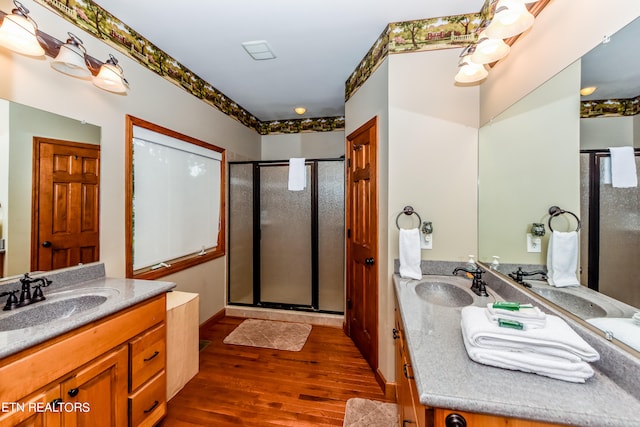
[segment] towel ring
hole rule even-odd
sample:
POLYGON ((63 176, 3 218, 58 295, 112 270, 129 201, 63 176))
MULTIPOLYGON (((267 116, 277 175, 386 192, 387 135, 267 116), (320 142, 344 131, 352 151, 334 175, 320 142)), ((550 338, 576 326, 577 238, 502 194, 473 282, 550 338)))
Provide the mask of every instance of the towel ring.
POLYGON ((398 214, 396 218, 396 224, 398 229, 400 229, 399 220, 399 219, 402 214, 409 215, 407 216, 414 214, 416 215, 419 221, 419 225, 423 223, 418 213, 414 210, 412 206, 406 206, 402 209, 404 210, 398 214))
POLYGON ((550 216, 549 219, 548 224, 549 228, 552 232, 554 231, 551 225, 551 222, 553 218, 558 216, 562 214, 567 214, 571 215, 575 218, 577 222, 577 226, 576 231, 579 231, 581 227, 581 222, 577 215, 572 212, 568 211, 562 209, 557 206, 551 206, 548 211, 550 216))

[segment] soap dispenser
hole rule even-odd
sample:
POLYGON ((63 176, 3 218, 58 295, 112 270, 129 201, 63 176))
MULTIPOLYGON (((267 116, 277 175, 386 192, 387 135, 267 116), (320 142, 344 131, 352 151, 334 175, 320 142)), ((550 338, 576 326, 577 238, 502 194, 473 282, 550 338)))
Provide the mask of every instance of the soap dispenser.
POLYGON ((500 266, 499 259, 501 258, 498 256, 493 256, 493 260, 490 266, 490 269, 496 271, 498 271, 500 266))
MULTIPOLYGON (((475 261, 475 256, 470 254, 471 255, 468 255, 469 258, 467 262, 467 266, 470 270, 474 270, 477 269, 477 265, 475 261)), ((474 277, 472 273, 466 273, 466 276, 471 279, 475 278, 474 277)))

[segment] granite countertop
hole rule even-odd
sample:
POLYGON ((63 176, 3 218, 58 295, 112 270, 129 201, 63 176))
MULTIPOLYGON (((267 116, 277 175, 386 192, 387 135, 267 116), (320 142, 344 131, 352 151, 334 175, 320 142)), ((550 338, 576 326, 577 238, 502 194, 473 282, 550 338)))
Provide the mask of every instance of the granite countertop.
MULTIPOLYGON (((393 279, 417 388, 421 403, 427 406, 490 414, 586 427, 640 426, 640 401, 593 365, 596 375, 582 384, 572 383, 528 373, 497 368, 476 363, 469 358, 463 344, 460 328, 461 308, 444 306, 428 303, 417 294, 415 288, 420 281, 403 279, 396 274, 393 279)), ((453 283, 468 289, 471 281, 461 277, 431 275, 422 278, 453 283)), ((474 297, 474 305, 483 306, 491 299, 474 297)), ((502 298, 488 287, 491 296, 497 299, 502 298)))
MULTIPOLYGON (((44 276, 53 281, 51 285, 43 290, 46 300, 9 311, 0 311, 0 359, 8 356, 72 330, 100 319, 153 297, 165 293, 175 287, 175 283, 171 282, 104 277, 104 266, 100 263, 68 269, 57 272, 30 275, 34 277, 44 276), (25 328, 11 329, 1 326, 12 323, 10 316, 26 316, 31 321, 46 312, 45 305, 52 307, 60 302, 75 299, 71 308, 65 306, 60 317, 52 321, 48 321, 25 328), (102 302, 95 306, 91 303, 102 302)), ((2 285, 2 289, 19 289, 19 282, 10 282, 2 285)), ((4 306, 4 297, 1 302, 4 306)))

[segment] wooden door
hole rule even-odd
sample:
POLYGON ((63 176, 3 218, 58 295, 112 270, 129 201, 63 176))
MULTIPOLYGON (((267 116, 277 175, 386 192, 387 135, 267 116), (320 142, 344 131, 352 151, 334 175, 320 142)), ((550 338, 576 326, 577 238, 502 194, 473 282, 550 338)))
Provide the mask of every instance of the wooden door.
POLYGON ((346 152, 349 156, 347 174, 347 302, 345 331, 352 339, 374 371, 378 369, 378 274, 376 262, 378 251, 377 231, 378 227, 377 164, 377 118, 373 118, 347 137, 346 152))
POLYGON ((100 149, 98 145, 57 140, 35 137, 34 142, 33 194, 31 256, 31 271, 46 271, 99 260, 99 169, 100 149))
POLYGON ((127 425, 128 415, 127 391, 128 387, 128 352, 126 346, 122 346, 83 367, 71 378, 61 384, 62 395, 64 408, 63 413, 64 427, 118 427, 127 425))

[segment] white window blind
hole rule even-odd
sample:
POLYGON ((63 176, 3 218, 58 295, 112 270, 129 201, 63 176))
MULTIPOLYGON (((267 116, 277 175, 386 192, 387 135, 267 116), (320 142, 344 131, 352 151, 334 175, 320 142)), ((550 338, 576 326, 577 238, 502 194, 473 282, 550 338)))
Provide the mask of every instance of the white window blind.
POLYGON ((222 153, 140 127, 133 126, 133 270, 149 267, 188 255, 197 254, 217 246, 220 223, 221 182, 221 167, 222 153))

